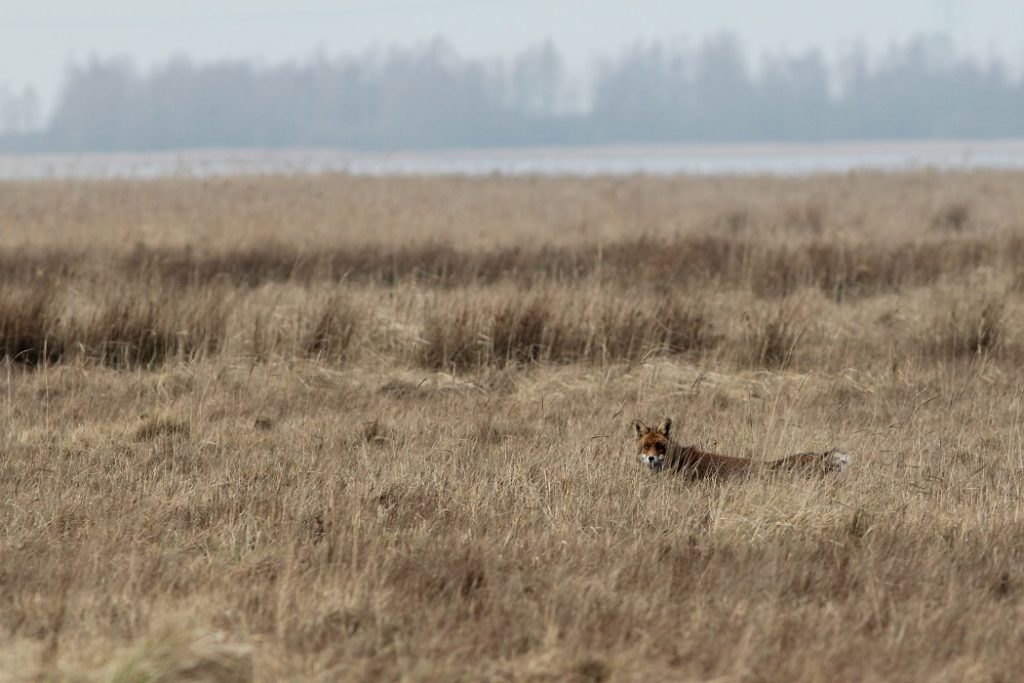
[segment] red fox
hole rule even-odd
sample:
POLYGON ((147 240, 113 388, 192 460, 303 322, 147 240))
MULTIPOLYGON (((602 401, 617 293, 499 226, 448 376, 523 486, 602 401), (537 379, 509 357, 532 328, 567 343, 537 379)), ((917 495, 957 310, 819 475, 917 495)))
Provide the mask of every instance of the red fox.
POLYGON ((686 474, 696 479, 716 478, 756 471, 780 471, 791 470, 808 472, 835 473, 841 472, 853 460, 850 455, 838 449, 832 449, 821 452, 805 452, 766 462, 758 462, 749 459, 706 452, 695 446, 685 446, 675 442, 671 437, 672 420, 666 417, 657 428, 653 429, 640 420, 634 421, 637 443, 637 452, 640 461, 654 472, 665 470, 686 474))

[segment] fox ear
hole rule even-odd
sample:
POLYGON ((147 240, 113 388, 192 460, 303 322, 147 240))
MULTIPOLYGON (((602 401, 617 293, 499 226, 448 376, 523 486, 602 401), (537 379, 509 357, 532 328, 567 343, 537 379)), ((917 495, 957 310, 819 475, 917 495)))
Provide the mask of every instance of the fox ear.
POLYGON ((633 421, 633 425, 635 432, 638 437, 643 435, 651 431, 651 430, 645 423, 638 419, 633 421))
POLYGON ((666 416, 659 426, 657 431, 658 431, 668 438, 670 434, 672 426, 672 419, 666 416))

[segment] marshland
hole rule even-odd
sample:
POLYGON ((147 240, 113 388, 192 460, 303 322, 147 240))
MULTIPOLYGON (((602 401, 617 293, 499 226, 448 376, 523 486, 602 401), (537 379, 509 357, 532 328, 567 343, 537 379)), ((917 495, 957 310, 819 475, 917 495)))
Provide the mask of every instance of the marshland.
POLYGON ((191 179, 10 181, 0 192, 0 679, 61 681, 277 681, 1014 680, 1024 665, 1024 528, 1022 521, 1024 369, 1024 172, 923 170, 788 177, 362 177, 339 174, 191 179), (635 461, 630 423, 673 416, 677 439, 724 453, 765 460, 801 450, 841 447, 856 459, 839 477, 762 476, 706 483, 650 474, 635 461))

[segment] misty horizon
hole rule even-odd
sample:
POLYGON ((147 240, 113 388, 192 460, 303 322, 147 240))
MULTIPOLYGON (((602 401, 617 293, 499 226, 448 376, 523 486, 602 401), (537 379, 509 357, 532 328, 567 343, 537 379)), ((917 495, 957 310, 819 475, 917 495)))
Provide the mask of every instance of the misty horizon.
POLYGON ((720 32, 698 42, 642 41, 594 57, 587 77, 574 73, 557 44, 547 40, 507 57, 467 57, 443 37, 410 47, 394 45, 332 56, 321 50, 304 59, 267 64, 244 60, 199 61, 182 56, 142 69, 130 57, 98 58, 70 65, 55 105, 47 113, 37 92, 0 85, 0 151, 137 151, 219 147, 335 147, 370 150, 574 145, 1021 137, 1024 133, 1024 88, 1019 71, 1006 61, 965 56, 948 36, 919 35, 879 53, 853 46, 834 64, 821 48, 757 55, 730 32, 720 32))

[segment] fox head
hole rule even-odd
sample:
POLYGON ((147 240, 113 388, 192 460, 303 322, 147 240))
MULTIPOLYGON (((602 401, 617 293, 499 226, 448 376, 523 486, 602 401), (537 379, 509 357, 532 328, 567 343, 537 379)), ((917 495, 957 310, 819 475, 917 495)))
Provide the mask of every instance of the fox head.
POLYGON ((659 471, 664 465, 665 458, 669 449, 672 420, 666 417, 657 428, 653 429, 640 420, 635 420, 633 424, 636 433, 637 451, 638 457, 641 462, 653 471, 659 471))

